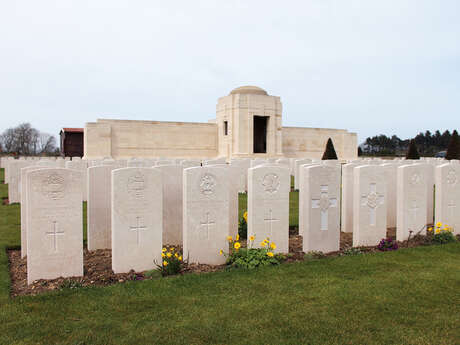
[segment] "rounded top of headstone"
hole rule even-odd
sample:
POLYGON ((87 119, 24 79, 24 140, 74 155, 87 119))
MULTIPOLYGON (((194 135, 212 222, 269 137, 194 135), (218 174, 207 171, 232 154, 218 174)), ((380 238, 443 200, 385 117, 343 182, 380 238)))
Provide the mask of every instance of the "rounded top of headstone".
POLYGON ((236 88, 230 92, 230 95, 237 94, 251 94, 264 95, 268 95, 268 93, 264 90, 263 89, 256 86, 243 86, 236 88))

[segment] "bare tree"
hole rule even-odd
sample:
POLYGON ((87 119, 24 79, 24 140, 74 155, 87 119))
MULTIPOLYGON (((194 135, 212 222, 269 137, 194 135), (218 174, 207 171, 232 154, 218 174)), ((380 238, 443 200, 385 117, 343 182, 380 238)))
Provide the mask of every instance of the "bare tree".
POLYGON ((33 127, 28 123, 23 123, 14 128, 10 128, 4 131, 0 138, 0 144, 3 148, 5 152, 25 155, 48 154, 56 152, 56 138, 46 133, 42 133, 33 127))

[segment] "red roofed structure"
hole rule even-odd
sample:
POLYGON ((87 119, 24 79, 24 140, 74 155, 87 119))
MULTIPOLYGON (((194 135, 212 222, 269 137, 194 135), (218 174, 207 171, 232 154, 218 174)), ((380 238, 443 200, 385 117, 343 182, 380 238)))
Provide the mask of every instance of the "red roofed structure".
POLYGON ((84 128, 63 128, 60 132, 60 146, 61 154, 65 157, 83 157, 84 149, 84 128))

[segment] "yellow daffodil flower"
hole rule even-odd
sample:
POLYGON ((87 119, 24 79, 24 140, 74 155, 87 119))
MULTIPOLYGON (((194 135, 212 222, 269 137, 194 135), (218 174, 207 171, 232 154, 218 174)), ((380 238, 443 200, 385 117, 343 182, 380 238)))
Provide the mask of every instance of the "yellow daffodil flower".
POLYGON ((442 227, 442 223, 441 222, 437 222, 436 225, 436 227, 440 227, 438 228, 442 227))
POLYGON ((236 241, 239 241, 239 234, 237 234, 236 237, 236 241))
POLYGON ((254 241, 255 240, 255 236, 250 236, 250 239, 249 237, 250 241, 254 241))
POLYGON ((223 255, 223 250, 220 250, 219 253, 219 255, 223 255))
POLYGON ((269 252, 268 251, 267 256, 272 257, 274 256, 273 252, 269 252))
POLYGON ((238 250, 241 246, 242 245, 238 242, 235 242, 234 244, 234 248, 238 250))
POLYGON ((438 234, 440 233, 440 229, 437 229, 435 233, 438 234))
POLYGON ((429 230, 428 231, 430 232, 434 229, 431 227, 427 229, 429 230))
POLYGON ((177 259, 178 257, 178 253, 175 253, 174 255, 177 259))
POLYGON ((262 241, 260 244, 260 246, 264 247, 268 244, 264 241, 262 241))
POLYGON ((164 248, 163 247, 162 252, 166 252, 166 250, 168 249, 164 248))
POLYGON ((233 238, 232 240, 232 236, 227 236, 227 240, 230 242, 232 242, 233 238))
POLYGON ((166 255, 169 259, 172 255, 169 251, 166 255))
POLYGON ((167 266, 168 264, 168 262, 167 261, 163 261, 163 266, 167 266))
POLYGON ((163 253, 160 255, 164 258, 166 255, 163 253))
POLYGON ((246 210, 243 215, 244 220, 247 222, 247 218, 248 214, 246 210))
POLYGON ((178 260, 181 261, 182 261, 182 256, 179 256, 178 260))
POLYGON ((275 243, 271 243, 270 248, 274 250, 275 248, 276 250, 276 244, 275 243))

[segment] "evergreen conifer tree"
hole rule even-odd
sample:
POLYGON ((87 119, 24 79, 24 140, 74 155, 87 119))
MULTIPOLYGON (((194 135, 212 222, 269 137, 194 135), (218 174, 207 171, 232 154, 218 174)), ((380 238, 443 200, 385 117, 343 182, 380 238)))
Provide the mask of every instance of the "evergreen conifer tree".
POLYGON ((460 160, 460 141, 459 136, 457 130, 454 130, 452 134, 451 139, 448 146, 446 156, 445 158, 448 160, 457 159, 455 160, 460 160))
POLYGON ((415 140, 413 139, 411 139, 409 145, 408 150, 406 154, 406 159, 410 159, 415 160, 420 159, 420 156, 418 152, 417 148, 415 144, 415 140))
POLYGON ((338 158, 332 141, 330 137, 327 142, 326 148, 322 157, 322 160, 337 160, 338 158))

